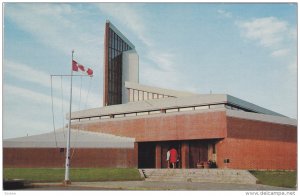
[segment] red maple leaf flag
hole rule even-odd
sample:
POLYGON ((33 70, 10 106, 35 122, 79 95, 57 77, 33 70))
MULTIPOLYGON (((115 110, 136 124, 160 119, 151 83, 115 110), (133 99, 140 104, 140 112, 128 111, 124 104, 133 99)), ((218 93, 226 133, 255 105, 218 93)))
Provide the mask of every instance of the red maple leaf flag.
POLYGON ((85 70, 84 66, 80 64, 78 64, 78 68, 82 71, 84 72, 85 70))
POLYGON ((87 74, 90 76, 94 75, 93 74, 93 70, 89 68, 88 67, 87 74))
POLYGON ((78 63, 76 61, 72 60, 72 70, 74 71, 78 71, 78 63))
POLYGON ((79 70, 87 74, 89 75, 87 76, 93 76, 93 70, 89 68, 88 67, 87 71, 85 71, 86 69, 83 65, 78 63, 74 60, 72 60, 72 69, 73 71, 77 71, 79 70))

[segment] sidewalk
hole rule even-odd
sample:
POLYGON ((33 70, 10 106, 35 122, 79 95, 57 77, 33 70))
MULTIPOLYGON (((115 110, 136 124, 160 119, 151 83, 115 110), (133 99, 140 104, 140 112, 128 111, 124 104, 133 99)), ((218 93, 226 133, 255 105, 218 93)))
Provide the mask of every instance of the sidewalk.
POLYGON ((288 188, 276 187, 258 184, 239 184, 217 183, 181 182, 161 182, 139 181, 111 181, 107 182, 72 182, 72 184, 67 187, 63 187, 62 183, 31 183, 35 187, 32 189, 40 189, 55 190, 59 189, 59 190, 63 189, 68 190, 217 190, 233 190, 231 191, 238 190, 272 190, 297 190, 294 188, 288 188))

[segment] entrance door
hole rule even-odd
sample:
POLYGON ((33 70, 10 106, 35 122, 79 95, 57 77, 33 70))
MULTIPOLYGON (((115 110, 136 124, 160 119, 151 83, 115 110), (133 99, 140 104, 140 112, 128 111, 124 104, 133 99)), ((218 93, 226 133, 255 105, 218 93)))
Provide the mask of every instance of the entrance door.
POLYGON ((166 159, 167 159, 167 151, 171 148, 175 148, 177 150, 177 154, 179 162, 177 162, 176 167, 177 168, 181 168, 181 142, 179 141, 169 141, 167 142, 162 142, 161 145, 161 161, 162 159, 161 166, 162 168, 166 168, 168 167, 166 159))
POLYGON ((208 143, 203 141, 199 141, 199 140, 197 141, 190 141, 189 152, 189 167, 191 168, 195 168, 197 167, 197 163, 206 162, 208 161, 208 143))
POLYGON ((151 142, 140 142, 142 143, 138 143, 138 168, 155 168, 155 143, 151 142))

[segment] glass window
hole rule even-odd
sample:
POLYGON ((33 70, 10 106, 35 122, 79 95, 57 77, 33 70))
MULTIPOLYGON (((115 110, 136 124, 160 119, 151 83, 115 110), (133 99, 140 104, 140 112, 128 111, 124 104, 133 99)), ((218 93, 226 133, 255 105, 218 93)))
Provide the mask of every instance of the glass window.
POLYGON ((198 106, 194 108, 196 109, 194 110, 198 110, 209 109, 209 107, 207 106, 198 106))
POLYGON ((157 111, 150 111, 149 114, 160 114, 162 112, 159 110, 155 110, 157 111))
POLYGON ((138 112, 137 115, 138 116, 148 115, 148 112, 138 112))
POLYGON ((125 44, 122 40, 122 51, 126 50, 125 49, 125 44))
POLYGON ((109 29, 109 38, 108 39, 109 43, 109 47, 112 47, 112 41, 111 43, 112 38, 112 34, 113 34, 111 29, 109 29))
POLYGON ((218 104, 216 105, 210 105, 210 108, 213 108, 211 109, 216 108, 224 108, 226 106, 223 104, 218 104))
POLYGON ((178 108, 174 109, 168 109, 167 108, 166 113, 178 112, 178 108))
MULTIPOLYGON (((115 40, 112 36, 111 42, 112 44, 111 43, 111 48, 114 48, 115 40)), ((114 35, 114 34, 113 33, 113 35, 114 35)))
MULTIPOLYGON (((113 29, 109 28, 108 43, 109 47, 107 48, 108 60, 109 65, 108 66, 108 95, 109 105, 114 104, 120 104, 122 101, 122 51, 128 50, 130 48, 124 40, 113 31, 113 29)), ((138 100, 138 99, 142 100, 144 96, 144 92, 140 92, 143 93, 140 95, 139 93, 132 90, 132 92, 127 92, 132 96, 128 99, 132 99, 130 101, 138 100)))
POLYGON ((117 118, 124 117, 124 114, 117 114, 113 117, 117 118))
POLYGON ((136 115, 136 113, 129 113, 124 115, 127 117, 137 116, 136 115))
POLYGON ((190 107, 186 108, 180 108, 179 111, 190 111, 194 110, 194 107, 190 107))
POLYGON ((118 37, 115 33, 115 36, 114 41, 115 39, 114 49, 117 49, 117 39, 118 37))

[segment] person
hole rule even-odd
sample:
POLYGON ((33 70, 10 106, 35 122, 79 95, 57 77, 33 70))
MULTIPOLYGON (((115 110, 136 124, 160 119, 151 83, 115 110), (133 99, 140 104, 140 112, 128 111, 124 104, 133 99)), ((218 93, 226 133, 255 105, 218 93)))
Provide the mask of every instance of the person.
POLYGON ((167 164, 167 168, 170 168, 170 149, 168 149, 167 154, 167 160, 166 158, 167 164))
POLYGON ((177 152, 175 148, 172 148, 170 151, 170 163, 172 164, 172 168, 175 169, 176 168, 177 156, 177 152))

